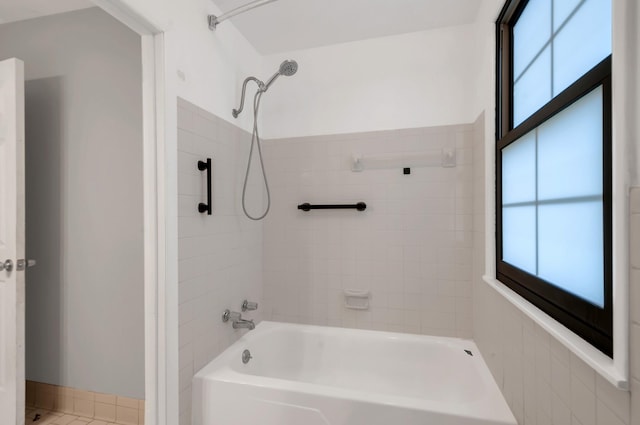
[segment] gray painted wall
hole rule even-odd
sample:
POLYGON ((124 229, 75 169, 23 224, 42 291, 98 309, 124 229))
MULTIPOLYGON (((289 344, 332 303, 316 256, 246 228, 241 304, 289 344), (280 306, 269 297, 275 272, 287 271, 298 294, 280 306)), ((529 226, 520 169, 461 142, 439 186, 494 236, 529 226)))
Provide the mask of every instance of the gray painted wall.
POLYGON ((144 399, 143 233, 142 198, 142 125, 141 48, 139 36, 97 8, 79 11, 0 26, 0 59, 17 57, 26 62, 26 122, 27 256, 38 260, 38 266, 27 273, 27 379, 81 389, 144 399))

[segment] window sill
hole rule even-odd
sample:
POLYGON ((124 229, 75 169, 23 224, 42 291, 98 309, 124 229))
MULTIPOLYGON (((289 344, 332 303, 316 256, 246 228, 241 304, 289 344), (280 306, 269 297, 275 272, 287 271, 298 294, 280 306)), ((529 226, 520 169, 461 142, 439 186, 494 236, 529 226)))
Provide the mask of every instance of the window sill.
POLYGON ((585 341, 516 293, 492 277, 484 275, 483 278, 485 282, 541 327, 573 353, 591 367, 599 374, 617 388, 621 390, 629 390, 629 385, 628 377, 625 372, 616 367, 613 360, 605 355, 585 341))

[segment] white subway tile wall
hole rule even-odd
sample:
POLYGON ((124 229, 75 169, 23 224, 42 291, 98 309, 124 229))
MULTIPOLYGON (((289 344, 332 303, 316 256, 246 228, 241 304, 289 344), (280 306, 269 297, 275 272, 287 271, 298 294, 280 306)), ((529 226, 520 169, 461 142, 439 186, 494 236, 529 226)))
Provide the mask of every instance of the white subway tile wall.
MULTIPOLYGON (((530 425, 640 425, 640 371, 638 367, 640 360, 640 298, 640 263, 633 264, 631 276, 631 314, 632 318, 631 345, 632 380, 630 392, 616 389, 603 378, 495 291, 482 281, 484 270, 484 182, 484 157, 483 152, 484 126, 478 121, 474 130, 474 183, 473 318, 474 338, 519 424, 530 425)), ((633 189, 631 193, 631 241, 640 237, 640 189, 633 189)), ((640 244, 631 242, 631 257, 640 255, 640 244)))
POLYGON ((265 319, 277 321, 464 337, 471 337, 471 287, 473 210, 472 125, 454 125, 440 127, 270 140, 265 143, 264 151, 272 198, 272 211, 264 222, 263 250, 265 319), (409 175, 403 174, 403 168, 351 170, 353 155, 402 154, 408 158, 413 154, 453 147, 458 155, 456 168, 428 167, 412 167, 409 175), (369 310, 349 310, 344 307, 343 289, 371 290, 369 310), (367 203, 367 211, 345 210, 299 211, 297 205, 306 202, 318 204, 354 203, 360 201, 367 203))
MULTIPOLYGON (((248 133, 188 102, 178 99, 178 168, 179 305, 180 425, 191 424, 191 381, 194 374, 247 331, 233 330, 230 323, 223 323, 221 317, 225 308, 239 311, 244 298, 260 303, 260 309, 243 315, 258 322, 261 318, 262 284, 262 225, 243 216, 240 197, 251 137, 248 133), (205 173, 197 170, 197 161, 212 158, 213 215, 198 213, 197 208, 199 202, 206 202, 206 188, 205 173)), ((255 200, 250 206, 262 206, 261 186, 252 179, 248 194, 255 200)))
MULTIPOLYGON (((640 188, 631 191, 631 392, 617 390, 483 282, 485 244, 485 188, 484 115, 479 117, 475 124, 367 133, 270 140, 263 145, 272 198, 271 213, 262 223, 254 223, 242 216, 240 196, 251 135, 193 105, 179 99, 179 208, 180 424, 190 424, 192 375, 243 334, 220 321, 220 313, 226 308, 238 310, 244 297, 260 302, 260 309, 251 318, 302 323, 474 338, 520 424, 640 425, 640 244, 640 188), (406 154, 455 147, 459 164, 455 168, 413 167, 407 176, 402 169, 367 169, 359 173, 350 171, 353 155, 406 154), (198 160, 213 156, 214 216, 199 215, 195 206, 204 199, 204 178, 195 166, 198 160), (372 306, 366 311, 344 309, 343 289, 370 289, 372 306), (366 201, 367 211, 341 210, 303 212, 296 209, 299 203, 350 203, 366 201)), ((264 203, 256 161, 250 186, 251 207, 255 212, 264 203)))

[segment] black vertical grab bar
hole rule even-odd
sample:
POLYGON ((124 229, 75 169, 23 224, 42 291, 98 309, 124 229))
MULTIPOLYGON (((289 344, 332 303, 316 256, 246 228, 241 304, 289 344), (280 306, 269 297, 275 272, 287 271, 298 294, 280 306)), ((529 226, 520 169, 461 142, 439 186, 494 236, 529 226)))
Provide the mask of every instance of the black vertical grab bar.
POLYGON ((204 161, 198 161, 198 170, 202 171, 207 170, 206 180, 207 178, 207 203, 202 203, 202 202, 198 204, 198 211, 201 213, 206 213, 211 216, 212 212, 212 198, 211 175, 211 158, 207 158, 206 162, 204 161))

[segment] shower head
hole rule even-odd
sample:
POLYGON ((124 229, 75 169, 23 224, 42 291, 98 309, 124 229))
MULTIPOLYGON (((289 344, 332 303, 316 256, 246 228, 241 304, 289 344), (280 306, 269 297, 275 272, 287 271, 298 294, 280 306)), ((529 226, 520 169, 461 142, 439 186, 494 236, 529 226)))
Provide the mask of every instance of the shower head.
POLYGON ((258 93, 265 93, 271 85, 280 75, 291 76, 297 72, 298 68, 297 62, 293 60, 285 60, 280 66, 278 71, 268 80, 266 84, 254 77, 247 77, 242 86, 241 104, 238 109, 233 109, 232 114, 235 119, 242 112, 244 105, 245 95, 247 83, 250 81, 254 81, 258 86, 258 93))
POLYGON ((295 74, 297 72, 298 66, 297 62, 293 60, 286 60, 280 65, 279 72, 280 74, 286 76, 291 76, 295 74))
POLYGON ((285 60, 280 66, 278 71, 269 79, 262 90, 263 91, 267 91, 271 84, 281 75, 287 76, 291 76, 295 74, 298 69, 298 65, 296 61, 292 60, 285 60))

